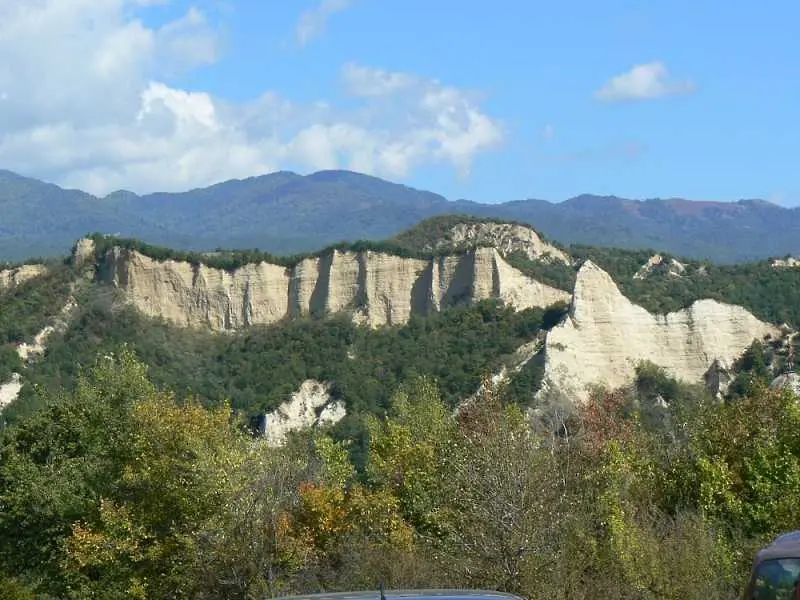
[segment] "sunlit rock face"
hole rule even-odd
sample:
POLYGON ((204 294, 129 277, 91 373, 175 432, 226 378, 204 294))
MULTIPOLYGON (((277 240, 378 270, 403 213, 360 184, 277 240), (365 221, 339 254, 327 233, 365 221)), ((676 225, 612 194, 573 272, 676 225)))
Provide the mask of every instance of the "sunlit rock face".
POLYGON ((100 278, 123 289, 130 302, 145 315, 163 318, 176 325, 208 328, 219 331, 242 329, 254 325, 265 325, 300 316, 349 313, 355 321, 372 327, 403 324, 414 314, 429 314, 455 304, 495 298, 519 309, 547 306, 558 301, 568 301, 569 293, 538 282, 509 265, 494 248, 484 247, 458 255, 438 257, 428 260, 405 258, 374 251, 353 252, 336 250, 320 257, 306 258, 292 268, 265 262, 246 265, 231 271, 173 260, 158 261, 133 250, 115 247, 102 259, 100 278))
POLYGON ((588 260, 579 270, 567 318, 548 333, 545 348, 545 380, 565 390, 578 401, 587 400, 589 386, 598 384, 613 389, 630 383, 635 375, 635 366, 639 361, 646 360, 663 367, 670 376, 684 382, 701 383, 713 362, 730 365, 755 340, 781 336, 778 328, 760 320, 742 307, 706 299, 696 301, 689 308, 663 315, 652 314, 624 297, 610 275, 588 260))

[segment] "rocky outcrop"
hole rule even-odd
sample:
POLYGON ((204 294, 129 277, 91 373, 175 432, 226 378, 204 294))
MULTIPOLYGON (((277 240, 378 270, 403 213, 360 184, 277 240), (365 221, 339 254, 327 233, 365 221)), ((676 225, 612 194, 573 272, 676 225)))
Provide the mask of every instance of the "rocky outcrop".
POLYGON ((779 375, 770 384, 770 388, 777 390, 790 390, 796 397, 800 398, 800 375, 794 372, 790 372, 779 375))
POLYGON ((548 333, 545 348, 545 388, 554 385, 568 392, 576 401, 587 399, 589 386, 597 384, 614 389, 632 381, 636 364, 642 360, 650 361, 665 368, 668 374, 681 381, 700 383, 713 363, 731 364, 754 340, 780 336, 779 329, 758 319, 742 307, 722 303, 712 300, 698 300, 686 309, 664 315, 655 315, 628 300, 607 273, 588 260, 579 270, 567 318, 548 333))
POLYGON ((784 258, 774 258, 770 260, 770 263, 773 268, 793 268, 800 267, 800 259, 793 256, 789 256, 784 258))
POLYGON ((304 259, 291 268, 265 262, 245 265, 232 271, 172 260, 158 261, 131 249, 114 248, 104 258, 99 268, 100 278, 123 289, 131 303, 147 316, 160 317, 180 326, 205 327, 218 331, 235 330, 254 325, 264 325, 295 317, 349 312, 358 323, 373 326, 404 324, 412 314, 427 314, 460 302, 497 298, 519 309, 547 305, 569 299, 568 293, 538 282, 512 267, 492 248, 479 248, 458 256, 444 256, 429 260, 404 258, 374 251, 357 252, 336 250, 322 256, 304 259))
POLYGON ((727 392, 734 378, 733 370, 729 364, 725 361, 717 358, 712 363, 704 375, 703 380, 705 386, 718 400, 722 400, 727 392))
POLYGON ((659 253, 653 256, 643 265, 639 269, 633 276, 634 279, 644 279, 654 272, 663 272, 671 276, 680 277, 684 275, 686 271, 686 266, 679 261, 673 258, 666 260, 659 253))
POLYGON ((89 263, 93 263, 95 258, 95 242, 89 238, 82 238, 75 243, 72 254, 72 260, 74 265, 79 267, 89 263))
POLYGON ((0 270, 0 293, 10 289, 30 280, 43 275, 48 271, 47 266, 40 264, 28 264, 8 269, 0 270))
MULTIPOLYGON (((51 336, 55 333, 63 333, 68 327, 71 314, 77 306, 75 298, 70 296, 58 315, 51 319, 51 323, 38 332, 30 343, 24 342, 17 345, 16 351, 22 362, 24 367, 42 356, 46 350, 46 344, 51 336)), ((0 384, 0 412, 6 406, 16 400, 23 385, 22 376, 18 373, 13 373, 10 381, 0 384)))
POLYGON ((289 432, 311 427, 317 427, 336 423, 346 416, 346 410, 343 402, 331 399, 329 386, 314 380, 306 380, 301 384, 300 389, 274 411, 265 415, 262 434, 269 445, 279 446, 284 443, 289 432))
POLYGON ((46 350, 46 343, 53 334, 58 333, 63 333, 69 327, 69 318, 71 314, 77 307, 77 303, 74 297, 69 297, 66 303, 62 308, 59 314, 53 318, 51 324, 47 325, 35 335, 31 343, 23 342, 17 346, 17 352, 20 358, 24 362, 29 362, 43 355, 46 350))
POLYGON ((532 228, 517 224, 505 223, 479 222, 481 223, 461 223, 456 225, 449 230, 432 250, 450 248, 485 246, 495 247, 504 257, 514 252, 521 252, 531 260, 539 260, 553 262, 571 263, 569 256, 564 252, 553 245, 543 240, 539 234, 532 228))
POLYGON ((8 382, 0 384, 0 411, 9 404, 16 400, 22 388, 21 376, 17 373, 13 373, 11 378, 8 382))

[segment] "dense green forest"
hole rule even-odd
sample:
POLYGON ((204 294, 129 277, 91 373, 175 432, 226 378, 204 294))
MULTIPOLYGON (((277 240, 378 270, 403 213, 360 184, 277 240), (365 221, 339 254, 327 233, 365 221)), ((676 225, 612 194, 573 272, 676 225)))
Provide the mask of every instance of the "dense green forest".
POLYGON ((585 406, 566 407, 553 398, 530 419, 489 382, 475 403, 454 418, 435 383, 423 377, 405 381, 391 397, 384 416, 365 416, 366 453, 361 464, 351 463, 347 444, 321 429, 293 434, 285 446, 275 448, 253 439, 228 407, 177 400, 154 384, 145 365, 124 348, 89 365, 69 389, 37 391, 42 409, 0 433, 0 583, 4 599, 160 598, 190 599, 274 597, 283 594, 385 587, 471 587, 510 591, 530 599, 731 599, 742 589, 754 550, 777 533, 799 527, 800 410, 793 394, 768 389, 753 376, 750 392, 733 403, 715 403, 700 388, 678 384, 655 365, 640 364, 637 381, 629 389, 597 392, 585 406))

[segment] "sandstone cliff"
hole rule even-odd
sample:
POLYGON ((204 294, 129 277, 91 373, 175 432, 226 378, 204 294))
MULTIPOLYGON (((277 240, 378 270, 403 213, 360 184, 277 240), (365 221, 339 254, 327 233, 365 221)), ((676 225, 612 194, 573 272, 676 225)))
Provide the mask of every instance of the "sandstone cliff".
POLYGON ((99 269, 100 279, 123 288, 131 303, 147 316, 163 318, 180 326, 207 327, 217 331, 234 330, 253 325, 273 324, 285 318, 349 312, 357 322, 371 326, 404 324, 412 314, 426 314, 463 301, 498 298, 520 309, 570 300, 568 293, 535 281, 509 265, 494 248, 479 248, 458 256, 445 256, 427 260, 405 258, 373 251, 356 252, 335 250, 322 256, 304 259, 291 268, 265 262, 245 265, 231 272, 206 266, 171 260, 157 261, 136 251, 117 247, 108 252, 99 269))
POLYGON ((28 264, 9 269, 0 270, 0 293, 4 291, 8 290, 29 280, 44 275, 47 271, 47 266, 39 264, 28 264))
POLYGON ((587 386, 599 384, 614 388, 630 383, 634 376, 634 369, 638 361, 647 360, 664 367, 671 376, 686 382, 700 383, 713 362, 729 363, 739 356, 753 340, 780 336, 779 329, 758 319, 743 308, 706 299, 694 302, 689 308, 664 315, 655 315, 628 300, 620 291, 609 275, 588 260, 578 272, 568 317, 548 333, 545 348, 545 380, 548 385, 554 385, 578 401, 588 397, 587 386))

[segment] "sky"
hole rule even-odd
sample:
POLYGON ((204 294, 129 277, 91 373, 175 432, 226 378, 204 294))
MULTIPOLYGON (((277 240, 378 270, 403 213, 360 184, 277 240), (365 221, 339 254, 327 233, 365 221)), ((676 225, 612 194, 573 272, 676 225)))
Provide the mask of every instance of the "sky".
POLYGON ((677 197, 701 200, 765 199, 785 206, 800 206, 800 2, 785 0, 754 3, 741 0, 566 0, 562 2, 443 0, 0 0, 0 168, 101 195, 123 188, 140 193, 183 190, 279 170, 307 173, 325 169, 350 169, 457 198, 488 202, 535 198, 559 201, 582 193, 611 194, 630 198, 677 197))

